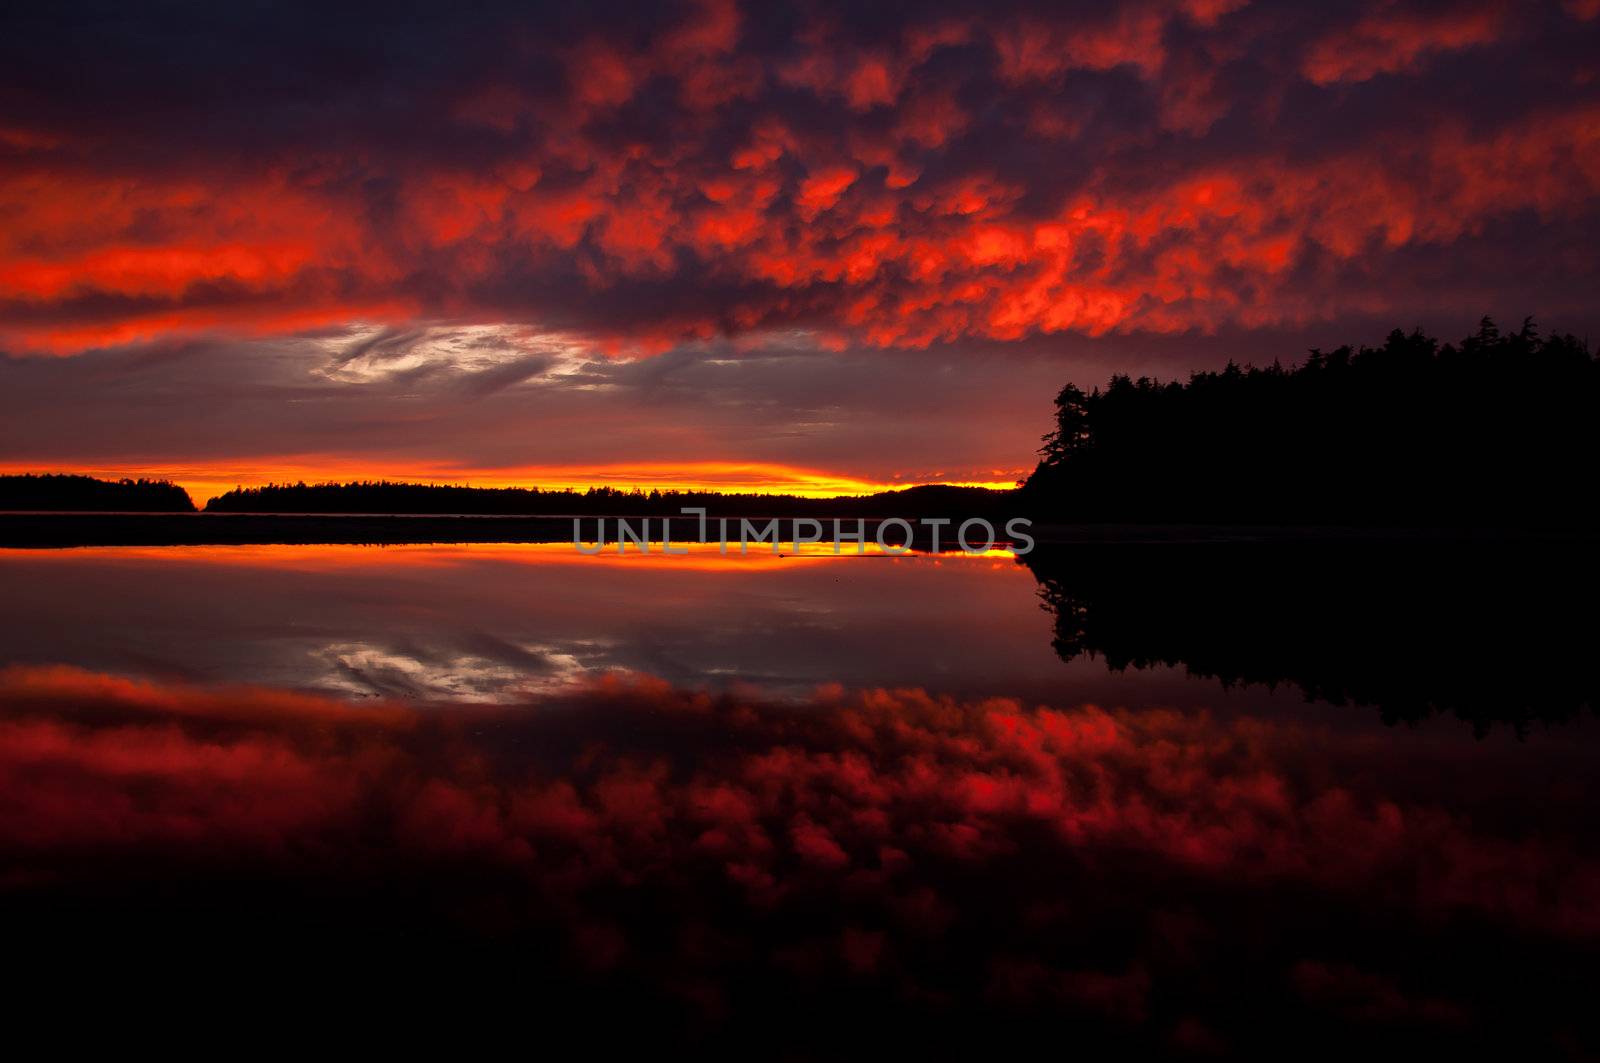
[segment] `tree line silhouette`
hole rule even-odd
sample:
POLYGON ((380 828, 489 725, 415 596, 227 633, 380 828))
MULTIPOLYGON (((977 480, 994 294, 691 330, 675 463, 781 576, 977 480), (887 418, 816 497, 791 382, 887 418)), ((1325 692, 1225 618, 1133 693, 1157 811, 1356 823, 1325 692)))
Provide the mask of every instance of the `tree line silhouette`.
POLYGON ((142 478, 108 481, 80 475, 48 474, 0 475, 0 510, 21 511, 90 511, 193 512, 195 508, 186 491, 172 482, 142 478))
POLYGON ((1039 465, 1021 487, 1021 507, 1032 516, 1065 521, 1440 525, 1570 524, 1586 519, 1600 447, 1600 367, 1585 343, 1568 334, 1541 337, 1531 317, 1515 332, 1504 334, 1485 316, 1476 333, 1454 345, 1414 332, 1392 331, 1382 346, 1317 350, 1294 368, 1239 366, 1192 374, 1186 384, 1119 375, 1089 393, 1069 383, 1056 398, 1055 428, 1044 438, 1039 465))
POLYGON ((482 488, 466 486, 379 481, 277 484, 235 489, 209 501, 205 511, 227 513, 356 513, 598 516, 678 516, 684 507, 705 507, 709 516, 914 517, 996 512, 1009 492, 944 485, 930 485, 860 497, 812 498, 798 496, 682 490, 625 490, 609 487, 549 490, 530 487, 482 488))

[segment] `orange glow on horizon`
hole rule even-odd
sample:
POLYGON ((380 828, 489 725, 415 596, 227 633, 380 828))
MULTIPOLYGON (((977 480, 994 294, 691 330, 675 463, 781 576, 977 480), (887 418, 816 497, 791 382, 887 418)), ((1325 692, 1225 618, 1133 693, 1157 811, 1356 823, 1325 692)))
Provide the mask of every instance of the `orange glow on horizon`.
POLYGON ((528 466, 488 469, 424 462, 378 462, 337 457, 294 456, 200 462, 76 463, 0 463, 0 474, 61 472, 114 480, 125 477, 170 480, 186 490, 198 508, 235 487, 254 487, 274 483, 339 483, 376 480, 483 488, 534 487, 546 490, 582 490, 603 486, 629 491, 674 490, 783 495, 816 498, 866 495, 932 484, 1007 490, 1026 472, 1018 469, 1010 479, 962 479, 937 476, 881 480, 870 480, 827 471, 772 463, 713 461, 671 463, 655 462, 528 466))

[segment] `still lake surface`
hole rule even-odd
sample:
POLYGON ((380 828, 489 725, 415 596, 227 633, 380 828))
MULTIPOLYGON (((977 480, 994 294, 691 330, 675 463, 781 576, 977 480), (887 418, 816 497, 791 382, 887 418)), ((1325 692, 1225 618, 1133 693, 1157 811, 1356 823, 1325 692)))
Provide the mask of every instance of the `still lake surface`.
POLYGON ((915 1029, 931 1045, 992 1044, 1040 1033, 1156 1053, 1267 1052, 1287 1031, 1330 1052, 1366 1044, 1498 1044, 1580 1054, 1593 1047, 1600 932, 1594 569, 1586 551, 1445 551, 1087 548, 1032 555, 788 556, 579 556, 569 544, 163 547, 0 551, 0 878, 8 939, 55 976, 118 982, 146 949, 249 982, 292 969, 307 987, 352 976, 405 993, 475 993, 563 1023, 623 1008, 656 1037, 731 1047, 783 1034, 785 1048, 869 1050, 875 1031, 915 1029))

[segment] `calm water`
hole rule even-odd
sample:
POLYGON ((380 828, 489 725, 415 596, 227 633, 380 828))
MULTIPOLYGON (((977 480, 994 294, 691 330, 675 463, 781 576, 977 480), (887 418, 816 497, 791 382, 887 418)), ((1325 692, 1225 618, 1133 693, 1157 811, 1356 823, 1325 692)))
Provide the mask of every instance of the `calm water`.
POLYGON ((1393 554, 1106 548, 1035 556, 783 557, 581 557, 562 545, 154 548, 0 552, 0 854, 8 939, 52 977, 113 991, 154 951, 178 964, 215 1014, 228 1014, 231 986, 293 980, 308 993, 359 984, 432 1001, 464 998, 530 1022, 588 1024, 625 1012, 633 1035, 735 1052, 756 1043, 806 1054, 866 1054, 875 1031, 947 1051, 1035 1036, 1156 1053, 1269 1052, 1289 1030, 1313 1055, 1368 1045, 1490 1044, 1580 1054, 1596 1046, 1589 1012, 1600 954, 1600 845, 1595 840, 1594 569, 1586 556, 1393 554))

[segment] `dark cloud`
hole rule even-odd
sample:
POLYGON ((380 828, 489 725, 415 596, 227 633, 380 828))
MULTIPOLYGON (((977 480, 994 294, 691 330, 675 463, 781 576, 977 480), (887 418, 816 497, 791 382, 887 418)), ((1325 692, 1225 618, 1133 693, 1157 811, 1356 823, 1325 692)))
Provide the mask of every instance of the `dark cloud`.
POLYGON ((1038 334, 1202 331, 1455 312, 1465 290, 1535 302, 1546 318, 1588 314, 1576 280, 1552 290, 1525 279, 1512 259, 1555 260, 1563 277, 1594 276, 1597 85, 1586 68, 1600 24, 1584 4, 1410 3, 1304 5, 1134 0, 1115 5, 996 4, 744 6, 712 3, 395 10, 277 5, 240 10, 59 5, 12 13, 0 49, 0 99, 17 119, 0 131, 0 209, 10 221, 0 248, 0 315, 13 348, 65 351, 192 330, 288 331, 361 319, 404 327, 424 316, 532 323, 631 350, 658 351, 686 338, 807 327, 829 342, 919 347, 975 337, 1011 341, 1038 334), (1451 263, 1428 287, 1406 283, 1418 253, 1451 263))

